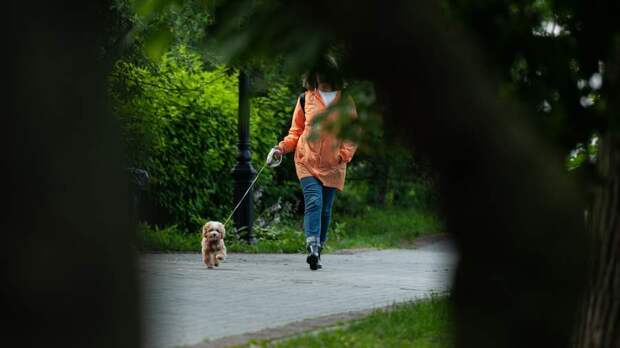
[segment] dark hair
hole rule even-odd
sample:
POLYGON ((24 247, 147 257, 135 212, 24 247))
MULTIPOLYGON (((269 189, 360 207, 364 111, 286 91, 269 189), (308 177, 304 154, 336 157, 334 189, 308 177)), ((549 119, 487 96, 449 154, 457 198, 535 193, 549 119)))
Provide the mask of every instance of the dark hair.
POLYGON ((321 81, 329 83, 335 90, 341 90, 344 86, 344 82, 339 68, 335 58, 329 55, 325 55, 315 64, 313 68, 306 72, 303 77, 303 86, 308 90, 310 90, 318 88, 318 82, 316 78, 317 74, 321 76, 321 81))

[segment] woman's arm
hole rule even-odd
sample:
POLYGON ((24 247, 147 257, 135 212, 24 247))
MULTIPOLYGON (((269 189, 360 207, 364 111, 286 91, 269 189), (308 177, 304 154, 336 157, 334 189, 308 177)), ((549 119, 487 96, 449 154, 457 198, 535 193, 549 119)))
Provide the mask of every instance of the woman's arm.
POLYGON ((298 140, 304 130, 305 126, 305 116, 304 112, 301 107, 300 98, 298 98, 296 106, 293 114, 292 123, 287 136, 278 144, 278 148, 285 154, 294 151, 297 145, 298 140))

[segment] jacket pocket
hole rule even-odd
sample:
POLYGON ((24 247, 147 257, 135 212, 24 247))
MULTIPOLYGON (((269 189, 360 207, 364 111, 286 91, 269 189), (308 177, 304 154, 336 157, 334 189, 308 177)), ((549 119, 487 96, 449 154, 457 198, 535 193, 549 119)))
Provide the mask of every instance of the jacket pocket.
POLYGON ((338 159, 338 151, 334 151, 330 148, 329 147, 324 145, 323 152, 321 155, 321 167, 325 168, 326 169, 333 169, 337 167, 341 164, 338 159))

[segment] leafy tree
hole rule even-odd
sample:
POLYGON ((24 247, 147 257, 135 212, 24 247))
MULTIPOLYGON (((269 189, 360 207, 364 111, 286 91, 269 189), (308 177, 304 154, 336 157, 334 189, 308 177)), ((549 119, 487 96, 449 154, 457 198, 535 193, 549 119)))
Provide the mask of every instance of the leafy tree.
POLYGON ((6 55, 6 85, 10 91, 3 108, 2 143, 3 155, 0 160, 5 179, 3 193, 7 204, 0 225, 4 235, 2 304, 4 316, 8 317, 4 338, 25 347, 139 347, 141 338, 139 279, 136 273, 135 235, 128 220, 129 200, 117 125, 110 112, 105 84, 111 63, 101 49, 109 44, 109 24, 114 22, 107 1, 24 2, 12 1, 7 4, 9 45, 13 48, 6 55))

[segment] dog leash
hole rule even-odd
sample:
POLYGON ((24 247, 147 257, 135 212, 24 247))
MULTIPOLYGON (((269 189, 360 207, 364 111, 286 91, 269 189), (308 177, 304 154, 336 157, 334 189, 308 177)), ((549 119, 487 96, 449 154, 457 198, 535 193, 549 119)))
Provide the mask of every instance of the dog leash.
MULTIPOLYGON (((256 175, 256 176, 238 203, 235 207, 232 212, 226 220, 224 224, 225 227, 235 213, 235 212, 241 204, 246 196, 252 188, 260 176, 260 175, 264 169, 268 164, 266 161, 265 164, 260 169, 256 175)), ((280 164, 282 161, 282 157, 284 156, 280 156, 278 161, 276 162, 276 166, 280 164)))

